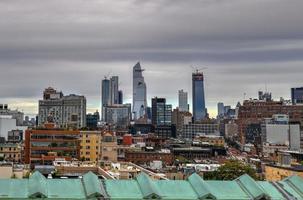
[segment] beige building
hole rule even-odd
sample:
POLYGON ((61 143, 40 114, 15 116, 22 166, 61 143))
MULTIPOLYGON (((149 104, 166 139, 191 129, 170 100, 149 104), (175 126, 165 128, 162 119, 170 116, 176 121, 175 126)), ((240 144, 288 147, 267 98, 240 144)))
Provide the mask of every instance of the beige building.
POLYGON ((110 133, 105 133, 102 138, 101 143, 101 148, 100 161, 107 162, 117 162, 118 152, 117 150, 118 148, 116 136, 110 133))
POLYGON ((81 131, 80 134, 80 159, 83 161, 89 161, 95 163, 96 163, 99 161, 99 157, 101 149, 100 144, 101 146, 102 135, 101 131, 81 131))
POLYGON ((21 162, 21 153, 22 149, 21 145, 13 143, 2 143, 4 144, 0 144, 0 158, 1 158, 6 161, 17 162, 15 163, 21 162))
POLYGON ((302 177, 303 179, 303 167, 301 166, 292 166, 286 167, 282 166, 270 165, 266 165, 265 168, 265 177, 267 181, 279 181, 290 176, 296 175, 302 177))

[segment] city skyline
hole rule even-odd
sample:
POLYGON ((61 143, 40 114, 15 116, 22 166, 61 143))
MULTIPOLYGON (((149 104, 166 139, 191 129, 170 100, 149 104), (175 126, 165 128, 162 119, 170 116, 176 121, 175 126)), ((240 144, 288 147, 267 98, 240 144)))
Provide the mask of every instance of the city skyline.
POLYGON ((291 4, 282 0, 256 1, 192 1, 188 3, 168 0, 148 2, 128 1, 118 1, 107 3, 100 1, 75 1, 71 7, 69 1, 42 2, 31 0, 24 5, 14 1, 4 1, 0 3, 0 23, 1 27, 0 36, 0 64, 2 72, 0 74, 0 103, 7 103, 13 108, 18 108, 27 114, 34 115, 38 113, 38 102, 43 90, 49 86, 70 93, 86 95, 89 113, 100 108, 100 85, 102 78, 110 72, 119 76, 126 103, 132 103, 132 67, 139 60, 145 70, 144 75, 147 86, 147 103, 153 96, 164 97, 175 107, 178 103, 178 90, 183 89, 189 93, 188 102, 192 102, 191 97, 191 65, 208 68, 202 72, 205 74, 205 103, 211 116, 215 118, 217 102, 235 106, 237 102, 243 100, 243 94, 246 93, 246 98, 257 97, 258 89, 271 91, 275 100, 281 96, 290 100, 290 88, 303 86, 303 82, 301 78, 303 59, 302 27, 298 25, 303 16, 301 10, 303 2, 295 0, 291 4))

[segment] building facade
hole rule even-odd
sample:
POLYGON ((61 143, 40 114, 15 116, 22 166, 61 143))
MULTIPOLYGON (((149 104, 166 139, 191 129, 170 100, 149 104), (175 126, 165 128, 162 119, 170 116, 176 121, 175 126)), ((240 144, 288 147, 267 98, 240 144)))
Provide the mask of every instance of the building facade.
POLYGON ((144 71, 141 67, 140 63, 138 62, 133 68, 133 109, 132 111, 134 120, 136 120, 140 118, 145 117, 146 113, 147 105, 147 99, 146 84, 143 77, 142 72, 144 71))
POLYGON ((102 137, 101 144, 101 148, 100 161, 103 162, 117 162, 118 158, 118 147, 117 140, 116 136, 111 133, 104 133, 102 137))
POLYGON ((295 123, 299 122, 301 127, 303 123, 303 105, 291 105, 285 104, 280 101, 275 101, 245 100, 243 105, 239 106, 238 115, 236 122, 238 124, 239 132, 239 139, 242 144, 246 143, 245 142, 246 129, 249 124, 260 124, 266 118, 272 118, 276 114, 288 114, 290 123, 295 123))
POLYGON ((116 105, 105 106, 104 109, 104 121, 108 124, 114 128, 119 129, 126 129, 129 127, 131 119, 131 105, 129 104, 124 104, 122 105, 118 104, 114 104, 116 105))
POLYGON ((197 72, 192 74, 192 89, 193 113, 193 118, 195 122, 198 121, 200 121, 206 118, 206 112, 205 101, 204 82, 204 76, 202 72, 198 72, 197 70, 197 72))
POLYGON ((20 111, 16 110, 13 110, 9 109, 9 108, 8 104, 0 104, 0 115, 5 115, 12 116, 13 119, 16 119, 16 125, 18 126, 22 126, 23 124, 24 117, 24 113, 20 111))
POLYGON ((89 161, 94 163, 98 163, 100 157, 101 147, 102 134, 101 131, 80 131, 80 159, 83 161, 89 161))
POLYGON ((50 127, 42 129, 38 129, 26 130, 25 135, 25 149, 24 147, 25 155, 25 163, 33 165, 51 165, 53 161, 57 158, 63 158, 67 160, 71 160, 74 158, 80 160, 80 131, 74 130, 53 129, 54 125, 50 126, 50 127))
POLYGON ((204 135, 211 135, 220 136, 219 125, 220 124, 214 123, 191 123, 183 125, 182 133, 181 137, 184 138, 189 139, 191 140, 197 136, 204 135))
POLYGON ((303 104, 303 87, 299 87, 301 88, 291 88, 291 100, 293 105, 299 104, 303 104))
POLYGON ((2 143, 4 144, 0 144, 0 158, 5 161, 19 163, 22 161, 22 156, 21 158, 22 152, 22 148, 20 144, 12 143, 2 143))
POLYGON ((65 97, 62 92, 58 92, 52 88, 47 88, 44 92, 44 99, 39 101, 38 125, 41 126, 46 122, 47 122, 49 117, 51 117, 53 121, 58 127, 62 128, 66 128, 70 127, 79 128, 86 127, 86 97, 72 94, 65 97))
POLYGON ((184 89, 178 91, 178 96, 179 110, 182 111, 187 112, 189 111, 188 98, 188 93, 184 91, 182 90, 184 89))

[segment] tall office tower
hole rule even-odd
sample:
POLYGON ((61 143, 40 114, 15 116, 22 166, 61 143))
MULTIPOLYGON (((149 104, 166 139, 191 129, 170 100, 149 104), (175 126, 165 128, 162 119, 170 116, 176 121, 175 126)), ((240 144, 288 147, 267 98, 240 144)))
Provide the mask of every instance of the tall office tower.
POLYGON ((112 76, 110 79, 110 91, 111 105, 116 104, 120 103, 119 102, 119 77, 117 76, 112 76))
POLYGON ((106 105, 110 105, 111 103, 111 96, 110 81, 109 79, 105 78, 106 79, 102 80, 102 95, 101 100, 102 98, 102 104, 101 104, 102 106, 106 105))
POLYGON ((39 100, 39 104, 38 125, 41 126, 51 118, 56 125, 61 128, 66 128, 70 127, 79 128, 86 127, 86 99, 84 96, 80 96, 72 94, 65 97, 62 92, 58 92, 52 88, 48 88, 44 91, 43 100, 39 100))
POLYGON ((217 106, 218 112, 217 110, 218 114, 217 117, 219 118, 224 117, 225 112, 224 103, 220 102, 217 104, 217 106))
POLYGON ((179 111, 189 111, 188 104, 188 93, 183 91, 183 89, 178 91, 179 95, 178 94, 179 104, 179 111))
POLYGON ((153 98, 152 99, 152 124, 156 126, 165 125, 171 125, 172 121, 172 105, 170 105, 166 104, 166 99, 164 98, 159 98, 155 97, 153 98))
POLYGON ((200 121, 204 119, 205 119, 206 115, 205 98, 204 89, 204 77, 202 72, 200 72, 196 71, 196 72, 192 74, 192 92, 193 110, 193 117, 194 121, 200 121))
POLYGON ((105 77, 102 81, 101 102, 101 110, 102 120, 104 120, 104 110, 103 112, 104 106, 106 106, 111 104, 111 95, 110 80, 105 77))
POLYGON ((141 69, 141 66, 139 62, 133 67, 133 114, 134 120, 136 120, 140 118, 145 116, 146 112, 147 105, 146 88, 146 84, 143 77, 142 72, 145 70, 141 69))
POLYGON ((292 104, 294 105, 299 104, 303 104, 303 87, 299 87, 301 88, 291 88, 291 96, 292 104))
POLYGON ((123 91, 121 90, 119 90, 118 95, 118 104, 123 104, 123 91))

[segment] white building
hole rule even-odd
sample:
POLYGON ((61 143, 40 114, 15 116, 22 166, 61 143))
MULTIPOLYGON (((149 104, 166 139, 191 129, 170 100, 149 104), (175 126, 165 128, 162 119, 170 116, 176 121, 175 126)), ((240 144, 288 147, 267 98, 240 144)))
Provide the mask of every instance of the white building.
POLYGON ((147 107, 147 101, 146 84, 143 77, 142 72, 145 70, 141 69, 141 66, 139 62, 133 67, 133 108, 132 113, 133 111, 133 116, 134 120, 136 120, 140 118, 145 116, 147 107))
POLYGON ((8 132, 14 130, 22 130, 23 132, 23 139, 24 137, 25 130, 29 127, 25 126, 17 126, 17 124, 16 119, 13 119, 12 116, 4 115, 0 115, 0 137, 4 137, 6 141, 8 138, 8 132))
POLYGON ((300 148, 300 125, 298 124, 264 124, 262 127, 262 138, 264 143, 267 143, 277 145, 287 145, 292 150, 299 150, 300 148))
POLYGON ((0 104, 0 115, 3 115, 12 116, 12 118, 16 119, 16 122, 18 126, 22 126, 23 124, 24 117, 24 113, 17 110, 13 110, 9 109, 8 104, 0 104))

